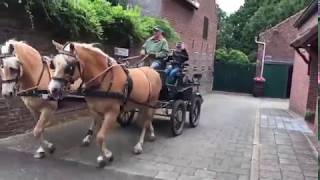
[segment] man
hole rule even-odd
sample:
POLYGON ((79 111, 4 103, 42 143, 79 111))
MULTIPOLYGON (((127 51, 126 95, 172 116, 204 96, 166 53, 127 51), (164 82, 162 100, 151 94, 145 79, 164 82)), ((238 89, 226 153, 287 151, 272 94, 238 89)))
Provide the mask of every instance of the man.
POLYGON ((158 27, 155 27, 154 30, 154 35, 147 40, 144 44, 143 46, 140 54, 143 56, 148 55, 148 58, 146 59, 144 64, 147 66, 150 66, 155 69, 161 69, 165 60, 168 56, 169 52, 168 42, 167 41, 163 36, 163 30, 158 27))
POLYGON ((189 57, 187 51, 183 42, 179 42, 176 44, 176 48, 173 52, 172 57, 173 60, 170 66, 165 70, 167 77, 166 82, 169 84, 174 84, 179 74, 180 73, 184 63, 189 60, 189 57))

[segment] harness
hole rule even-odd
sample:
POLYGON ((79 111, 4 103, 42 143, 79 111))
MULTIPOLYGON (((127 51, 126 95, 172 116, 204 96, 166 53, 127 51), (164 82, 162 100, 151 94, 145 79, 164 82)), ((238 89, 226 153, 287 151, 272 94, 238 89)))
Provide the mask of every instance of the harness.
MULTIPOLYGON (((122 111, 124 106, 126 105, 128 101, 133 101, 129 98, 133 88, 133 82, 128 70, 125 66, 124 64, 119 64, 111 62, 108 58, 108 68, 107 68, 97 75, 88 81, 86 82, 82 81, 76 93, 72 93, 70 94, 75 95, 89 97, 97 97, 104 98, 117 99, 121 101, 122 103, 121 107, 121 111, 122 111), (113 92, 111 91, 113 84, 114 75, 113 70, 115 67, 119 67, 120 66, 124 72, 126 76, 126 82, 123 88, 121 93, 119 92, 113 92), (100 85, 109 73, 112 73, 111 78, 110 83, 106 91, 96 90, 101 86, 91 86, 92 83, 100 78, 101 78, 99 83, 100 85), (83 85, 85 83, 86 87, 84 89, 83 85)), ((65 51, 59 51, 60 54, 65 55, 72 57, 76 59, 76 62, 68 62, 71 63, 76 63, 78 69, 80 73, 80 77, 83 81, 83 71, 81 67, 80 61, 79 61, 77 56, 69 52, 65 51)), ((60 81, 66 82, 69 81, 63 78, 59 78, 53 77, 52 79, 60 81)))
MULTIPOLYGON (((46 65, 47 66, 46 62, 45 62, 42 57, 42 68, 41 73, 37 81, 36 85, 30 88, 23 90, 19 91, 17 94, 17 96, 23 96, 36 97, 40 97, 45 99, 49 99, 47 90, 38 90, 39 85, 43 76, 45 69, 46 65)), ((18 74, 15 78, 7 80, 2 80, 1 82, 2 84, 15 82, 18 85, 19 77, 21 70, 19 66, 18 73, 18 74)), ((3 67, 3 58, 14 57, 15 55, 9 53, 7 54, 1 54, 0 57, 0 66, 3 67)), ((19 61, 18 61, 21 66, 24 65, 19 61)), ((51 77, 50 72, 48 72, 50 79, 51 77)), ((48 70, 49 71, 49 68, 48 70)))

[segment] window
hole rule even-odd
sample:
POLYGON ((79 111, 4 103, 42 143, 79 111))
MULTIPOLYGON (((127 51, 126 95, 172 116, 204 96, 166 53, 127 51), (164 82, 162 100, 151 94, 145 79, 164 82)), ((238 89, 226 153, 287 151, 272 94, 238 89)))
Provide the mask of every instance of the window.
POLYGON ((203 30, 203 39, 207 40, 208 36, 209 22, 208 16, 207 18, 205 15, 204 19, 203 30))

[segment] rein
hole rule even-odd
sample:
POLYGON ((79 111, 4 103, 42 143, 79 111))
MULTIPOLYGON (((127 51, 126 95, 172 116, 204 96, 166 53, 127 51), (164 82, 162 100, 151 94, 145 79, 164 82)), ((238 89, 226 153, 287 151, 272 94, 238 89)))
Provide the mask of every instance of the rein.
MULTIPOLYGON (((20 96, 18 95, 23 96, 23 94, 28 93, 30 91, 32 91, 39 88, 40 83, 44 73, 45 67, 45 66, 48 66, 47 65, 43 59, 42 60, 42 68, 41 73, 39 77, 35 86, 24 90, 19 91, 17 94, 18 96, 20 96)), ((49 68, 47 67, 49 76, 49 78, 51 78, 50 71, 49 73, 49 68)), ((37 91, 34 91, 34 95, 36 92, 37 91)))

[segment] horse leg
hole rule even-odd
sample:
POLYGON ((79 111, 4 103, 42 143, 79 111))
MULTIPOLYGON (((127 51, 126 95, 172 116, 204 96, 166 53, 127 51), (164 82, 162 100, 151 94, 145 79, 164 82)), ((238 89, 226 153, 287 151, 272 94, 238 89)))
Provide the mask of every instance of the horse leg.
POLYGON ((116 123, 116 119, 119 113, 119 109, 118 111, 113 111, 111 110, 106 113, 105 113, 103 122, 99 131, 97 134, 97 143, 100 148, 100 154, 97 158, 98 167, 102 168, 103 167, 108 163, 106 162, 112 162, 113 160, 113 155, 111 151, 107 148, 106 141, 105 143, 108 134, 115 124, 116 123))
MULTIPOLYGON (((147 109, 142 109, 141 115, 143 119, 142 129, 138 143, 135 146, 133 152, 136 154, 141 154, 143 150, 143 146, 145 135, 147 128, 149 128, 153 125, 150 126, 154 111, 154 109, 149 108, 147 109)), ((152 128, 153 130, 153 127, 152 128)))
POLYGON ((153 121, 150 121, 149 128, 150 135, 149 136, 149 141, 153 142, 153 140, 154 142, 156 138, 154 128, 152 122, 153 121))
POLYGON ((44 109, 41 113, 38 120, 36 125, 34 128, 33 133, 34 135, 39 141, 40 146, 39 147, 34 155, 34 158, 38 158, 37 159, 45 157, 45 148, 47 148, 51 154, 52 153, 53 153, 55 149, 54 145, 48 141, 44 139, 44 128, 46 124, 50 118, 53 114, 53 111, 49 109, 44 109))
POLYGON ((89 146, 91 142, 92 136, 93 136, 95 127, 97 123, 97 119, 95 118, 94 118, 90 125, 89 129, 86 134, 82 141, 82 146, 89 146))

